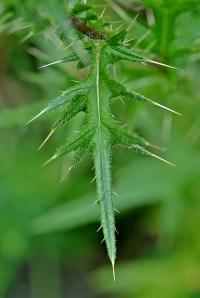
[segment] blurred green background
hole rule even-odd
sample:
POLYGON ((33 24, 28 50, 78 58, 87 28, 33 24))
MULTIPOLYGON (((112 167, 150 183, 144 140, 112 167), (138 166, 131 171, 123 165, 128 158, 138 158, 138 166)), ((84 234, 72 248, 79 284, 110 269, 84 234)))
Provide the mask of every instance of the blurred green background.
POLYGON ((55 113, 28 126, 24 124, 41 109, 49 99, 54 98, 58 93, 86 75, 85 70, 77 70, 74 63, 61 63, 48 68, 38 68, 44 64, 62 59, 70 50, 66 47, 71 43, 65 21, 65 10, 69 3, 64 1, 14 0, 1 0, 0 5, 0 195, 0 297, 5 298, 101 298, 200 298, 200 96, 200 6, 197 0, 128 0, 88 1, 100 14, 106 6, 104 18, 115 26, 131 26, 128 38, 133 46, 140 49, 147 56, 177 67, 177 71, 158 67, 127 63, 118 63, 116 69, 116 80, 124 81, 126 86, 180 112, 182 117, 176 116, 153 107, 137 103, 115 101, 112 106, 113 113, 127 126, 163 148, 163 156, 176 164, 176 169, 122 149, 114 151, 113 168, 113 177, 114 189, 119 195, 115 200, 115 206, 121 211, 117 216, 117 240, 118 256, 116 268, 116 282, 113 283, 111 270, 104 244, 101 244, 102 234, 96 232, 98 228, 98 211, 95 205, 95 184, 89 182, 93 179, 92 162, 88 159, 83 162, 60 183, 60 180, 72 161, 70 156, 41 169, 41 164, 50 157, 57 146, 82 126, 85 117, 81 114, 55 135, 41 151, 37 152, 38 147, 49 132, 55 120, 55 113), (132 24, 133 20, 137 15, 137 20, 132 24))

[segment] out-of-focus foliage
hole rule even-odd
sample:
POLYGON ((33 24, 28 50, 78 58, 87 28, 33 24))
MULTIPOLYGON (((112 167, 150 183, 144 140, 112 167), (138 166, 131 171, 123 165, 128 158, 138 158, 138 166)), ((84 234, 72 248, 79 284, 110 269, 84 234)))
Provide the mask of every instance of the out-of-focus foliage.
POLYGON ((47 147, 37 153, 37 148, 49 131, 51 117, 46 118, 39 124, 26 128, 25 123, 51 98, 72 84, 71 80, 85 79, 85 70, 77 71, 74 64, 56 64, 50 68, 37 69, 42 65, 62 59, 70 50, 66 47, 72 42, 68 37, 67 19, 64 12, 68 5, 61 1, 20 1, 4 0, 1 5, 0 32, 0 132, 1 136, 0 163, 0 297, 27 297, 29 292, 31 297, 97 297, 103 293, 105 297, 168 298, 200 298, 200 236, 199 232, 200 220, 200 149, 199 142, 200 108, 199 95, 200 91, 199 78, 200 56, 200 9, 198 1, 131 1, 112 0, 104 1, 88 1, 100 14, 107 5, 104 15, 105 20, 113 22, 113 26, 124 24, 130 26, 129 38, 133 45, 159 61, 175 66, 179 70, 164 70, 158 67, 147 67, 123 62, 118 64, 115 71, 118 81, 127 78, 125 83, 128 88, 142 93, 179 111, 183 117, 173 116, 144 105, 114 102, 112 108, 113 112, 123 122, 160 146, 166 148, 165 155, 178 166, 174 169, 145 158, 139 158, 132 153, 120 150, 115 154, 114 163, 116 170, 114 178, 114 187, 119 195, 114 203, 121 212, 117 219, 119 255, 116 270, 117 282, 113 284, 111 270, 103 267, 106 262, 106 253, 99 245, 100 234, 96 234, 98 218, 93 204, 95 200, 95 186, 87 181, 93 179, 93 173, 90 161, 82 162, 62 183, 58 182, 70 165, 71 157, 65 158, 59 162, 46 168, 41 168, 42 163, 48 158, 55 147, 79 129, 83 121, 82 116, 76 118, 55 137, 50 140, 47 147), (26 285, 28 291, 20 289, 20 282, 26 285), (87 280, 80 277, 89 272, 87 280), (63 283, 67 286, 62 295, 63 283), (70 274, 60 268, 68 268, 70 274), (131 23, 139 11, 136 21, 131 23), (20 279, 19 274, 25 272, 20 279), (75 282, 78 287, 71 286, 75 282))

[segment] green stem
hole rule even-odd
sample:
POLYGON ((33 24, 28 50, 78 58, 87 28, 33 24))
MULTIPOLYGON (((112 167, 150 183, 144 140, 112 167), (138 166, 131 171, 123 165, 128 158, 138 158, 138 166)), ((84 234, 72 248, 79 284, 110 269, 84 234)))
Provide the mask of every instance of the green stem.
POLYGON ((156 22, 156 32, 158 44, 158 53, 160 57, 164 58, 165 61, 168 62, 170 61, 170 47, 172 40, 173 42, 174 26, 174 16, 173 11, 167 8, 160 10, 155 10, 156 22))

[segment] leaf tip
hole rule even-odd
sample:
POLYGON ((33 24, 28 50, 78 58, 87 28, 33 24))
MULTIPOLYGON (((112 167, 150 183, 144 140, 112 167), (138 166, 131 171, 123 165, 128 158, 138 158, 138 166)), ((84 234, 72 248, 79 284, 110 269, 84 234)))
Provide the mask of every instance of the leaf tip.
POLYGON ((115 269, 115 260, 114 257, 111 261, 112 267, 113 279, 115 283, 116 278, 115 269))

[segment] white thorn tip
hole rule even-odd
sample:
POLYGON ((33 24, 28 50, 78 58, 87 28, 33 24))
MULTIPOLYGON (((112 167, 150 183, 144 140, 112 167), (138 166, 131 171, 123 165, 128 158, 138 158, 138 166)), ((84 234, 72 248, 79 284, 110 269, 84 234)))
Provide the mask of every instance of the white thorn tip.
POLYGON ((166 110, 180 116, 181 116, 183 115, 179 113, 174 110, 173 110, 169 108, 154 101, 151 102, 154 104, 154 105, 166 110))
POLYGON ((99 202, 99 200, 96 200, 93 204, 94 206, 98 204, 99 202))
POLYGON ((39 145, 38 151, 43 147, 53 134, 55 131, 55 129, 51 130, 51 131, 47 137, 45 139, 40 146, 39 145))
POLYGON ((120 214, 120 211, 115 208, 114 209, 115 211, 120 214))
POLYGON ((128 26, 127 31, 127 32, 130 31, 137 19, 140 13, 138 12, 134 19, 132 20, 130 25, 128 26))
POLYGON ((134 93, 136 99, 139 98, 143 98, 146 102, 147 103, 152 104, 167 111, 171 112, 177 115, 182 116, 182 114, 178 113, 178 112, 163 105, 155 101, 148 98, 137 93, 134 93))
POLYGON ((112 268, 113 275, 114 283, 116 279, 115 270, 115 261, 113 260, 111 260, 112 268))
POLYGON ((47 108, 44 109, 30 120, 24 125, 28 125, 35 120, 45 113, 47 110, 47 108))
POLYGON ((58 60, 47 64, 43 65, 38 68, 39 69, 45 68, 50 66, 64 62, 65 62, 64 58, 63 60, 58 60))
POLYGON ((100 226, 97 230, 97 234, 102 228, 102 226, 100 226))
POLYGON ((44 167, 50 163, 52 161, 57 158, 57 155, 54 155, 41 166, 44 167))
POLYGON ((118 197, 119 197, 119 194, 113 191, 113 194, 118 197))
POLYGON ((101 19, 102 19, 105 12, 107 8, 108 7, 105 7, 102 12, 100 18, 101 19))
POLYGON ((92 184, 95 180, 96 178, 96 175, 91 181, 92 184))
POLYGON ((71 171, 73 168, 73 166, 72 166, 68 168, 65 172, 63 176, 61 177, 60 182, 61 183, 64 181, 67 176, 71 171))
POLYGON ((156 145, 155 144, 147 143, 146 146, 153 148, 162 152, 165 152, 166 150, 166 148, 156 145))
POLYGON ((177 68, 173 66, 168 65, 157 61, 152 60, 148 60, 148 62, 154 64, 165 67, 173 69, 176 69, 177 71, 177 68))
POLYGON ((156 155, 152 153, 151 156, 165 163, 174 167, 175 167, 177 166, 172 163, 156 155))

